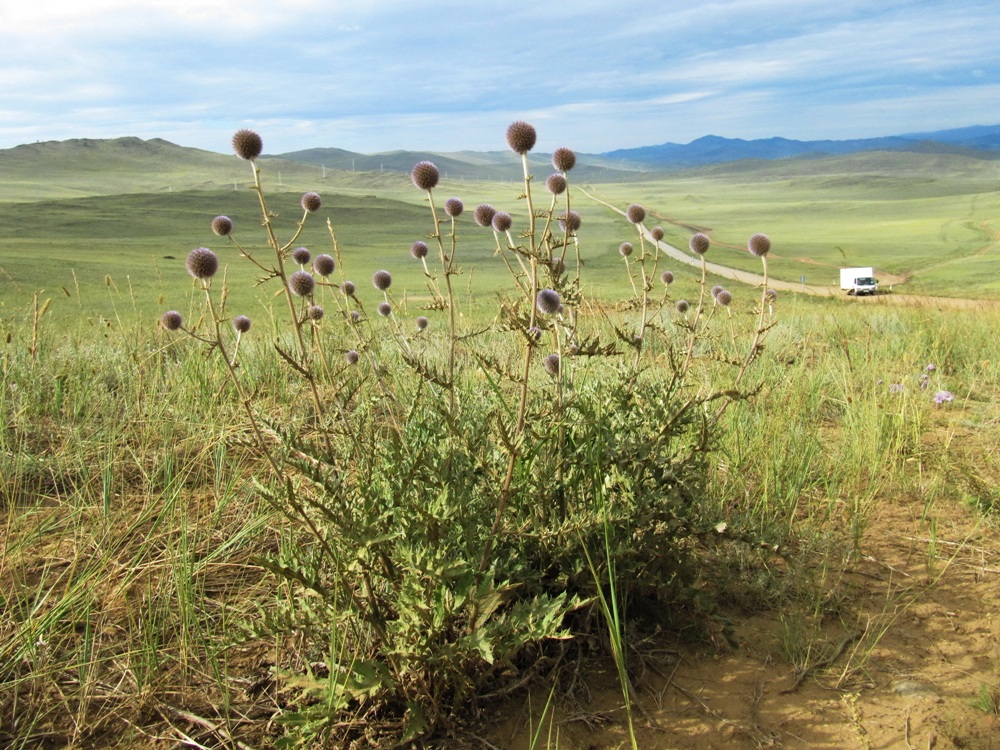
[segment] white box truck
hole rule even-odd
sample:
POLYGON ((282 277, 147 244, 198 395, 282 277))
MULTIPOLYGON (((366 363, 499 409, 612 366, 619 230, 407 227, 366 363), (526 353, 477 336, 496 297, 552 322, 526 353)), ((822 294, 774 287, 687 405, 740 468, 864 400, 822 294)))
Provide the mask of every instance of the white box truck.
POLYGON ((877 293, 878 287, 878 282, 873 275, 873 268, 869 267, 865 268, 845 268, 840 270, 840 286, 842 291, 846 291, 848 295, 858 295, 873 294, 877 293))

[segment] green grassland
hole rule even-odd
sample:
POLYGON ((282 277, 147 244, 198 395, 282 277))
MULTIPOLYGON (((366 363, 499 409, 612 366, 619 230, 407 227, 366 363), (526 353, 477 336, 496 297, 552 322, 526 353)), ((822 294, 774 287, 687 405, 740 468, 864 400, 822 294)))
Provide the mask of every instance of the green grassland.
POLYGON ((877 273, 908 277, 907 292, 942 296, 995 297, 1000 290, 1000 280, 983 272, 1000 257, 996 226, 1000 215, 1000 169, 997 162, 957 156, 909 154, 868 154, 842 158, 742 164, 698 170, 649 180, 640 186, 621 184, 594 186, 603 196, 620 204, 641 192, 641 199, 660 219, 678 223, 667 237, 682 247, 692 229, 709 232, 717 246, 711 253, 714 262, 750 271, 756 264, 742 249, 748 237, 758 231, 767 233, 774 242, 769 270, 778 278, 794 282, 805 275, 808 284, 837 285, 839 266, 874 266, 877 273))
MULTIPOLYGON (((514 295, 491 231, 474 225, 471 210, 484 201, 511 213, 518 232, 527 224, 522 185, 446 178, 434 192, 438 209, 453 194, 466 203, 458 223, 457 330, 439 310, 423 334, 408 324, 427 296, 422 270, 408 249, 433 228, 425 196, 401 174, 336 171, 263 159, 263 179, 278 238, 291 238, 301 218, 300 194, 315 189, 325 200, 295 241, 317 253, 337 250, 368 311, 379 297, 369 280, 375 269, 390 269, 400 326, 372 315, 355 326, 335 317, 335 290, 320 289, 324 319, 295 318, 232 243, 209 230, 214 215, 229 215, 242 247, 269 264, 250 167, 234 158, 130 140, 24 146, 0 159, 0 746, 128 747, 162 737, 203 746, 355 746, 417 741, 436 728, 457 736, 470 719, 461 707, 532 681, 555 694, 601 650, 614 652, 627 706, 630 673, 677 623, 698 649, 725 647, 732 622, 776 615, 791 625, 767 658, 862 701, 890 678, 893 625, 941 581, 960 551, 992 567, 1000 474, 996 309, 940 309, 932 302, 899 307, 782 293, 771 311, 755 288, 733 286, 734 304, 681 314, 655 299, 643 309, 580 304, 578 325, 550 315, 537 347, 523 317, 496 318, 498 295, 514 295), (185 255, 198 245, 215 249, 223 263, 209 299, 229 298, 216 332, 204 288, 185 273, 185 255), (919 534, 903 556, 866 569, 876 537, 919 534), (239 312, 255 319, 237 358, 227 317, 239 312), (158 325, 165 309, 178 309, 202 341, 158 325), (590 336, 616 345, 608 357, 567 349, 590 336), (867 598, 861 588, 898 576, 907 580, 867 598), (840 655, 833 646, 856 630, 855 647, 840 655), (34 299, 52 301, 44 317, 33 319, 34 299), (905 529, 879 519, 895 508, 905 529), (618 609, 618 593, 643 616, 618 609), (541 360, 559 350, 557 373, 541 360), (561 633, 563 615, 578 631, 561 633)), ((681 248, 694 230, 712 232, 711 261, 758 272, 761 264, 741 249, 751 233, 767 232, 775 242, 770 268, 778 278, 833 284, 839 264, 866 265, 913 279, 906 286, 927 294, 989 298, 997 294, 995 224, 1000 210, 995 162, 913 154, 746 164, 585 185, 586 192, 620 207, 639 201, 681 248)), ((619 213, 574 191, 589 299, 622 300, 632 293, 618 246, 638 234, 619 213)), ((942 689, 942 711, 969 704, 979 686, 1000 683, 1000 662, 976 652, 968 687, 942 689)), ((671 298, 699 298, 698 270, 679 266, 671 298)), ((533 182, 535 208, 548 208, 542 173, 533 182)), ((752 705, 781 694, 769 683, 752 705)), ((521 295, 520 311, 536 309, 530 292, 521 295)), ((632 731, 632 710, 617 713, 632 731)))

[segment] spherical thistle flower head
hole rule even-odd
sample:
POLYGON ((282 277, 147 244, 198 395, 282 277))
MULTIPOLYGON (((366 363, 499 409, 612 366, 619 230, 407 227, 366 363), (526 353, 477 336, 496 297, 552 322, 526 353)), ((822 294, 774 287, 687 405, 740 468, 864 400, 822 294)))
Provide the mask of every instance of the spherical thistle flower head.
POLYGON ((232 325, 235 331, 241 334, 246 333, 251 329, 251 319, 245 315, 238 315, 232 319, 232 325))
POLYGON ((710 292, 713 298, 717 298, 719 292, 723 291, 723 287, 720 285, 716 285, 711 288, 710 292))
POLYGON ((313 262, 313 268, 316 273, 325 278, 332 274, 334 272, 336 264, 334 258, 327 254, 319 254, 313 262))
POLYGON ((725 307, 727 307, 731 304, 732 300, 732 293, 725 289, 722 289, 715 297, 717 303, 725 307))
POLYGON ((321 207, 322 203, 321 197, 318 193, 309 191, 302 195, 300 203, 303 209, 307 212, 311 213, 316 211, 321 207))
POLYGON ((429 321, 427 317, 423 316, 418 316, 415 320, 415 324, 417 329, 421 331, 425 330, 429 326, 429 321))
POLYGON ((411 178, 414 185, 419 189, 429 191, 436 187, 440 178, 440 174, 438 168, 431 161, 421 161, 414 166, 411 173, 411 178))
POLYGON ((619 248, 619 252, 622 256, 626 258, 632 254, 634 248, 631 242, 625 241, 620 244, 619 248))
POLYGON ((560 371, 560 358, 558 354, 554 353, 545 357, 543 364, 546 371, 553 376, 557 376, 560 371))
POLYGON ((555 150, 552 155, 552 163, 555 169, 561 172, 568 172, 574 168, 576 161, 576 155, 571 149, 564 147, 560 147, 555 150))
POLYGON ((536 297, 536 303, 538 310, 545 314, 556 314, 562 304, 559 293, 552 289, 545 288, 539 291, 536 297))
POLYGON ((747 247, 749 252, 754 255, 760 257, 766 256, 769 251, 771 246, 771 242, 768 236, 761 233, 753 235, 749 240, 747 247))
POLYGON ((523 121, 515 121, 508 127, 506 135, 508 145, 515 152, 523 155, 530 151, 535 145, 537 138, 537 134, 534 127, 528 123, 523 121))
POLYGON ((171 331, 175 331, 181 328, 183 324, 183 319, 180 313, 174 310, 170 310, 161 315, 160 322, 164 329, 171 331))
POLYGON ((490 204, 481 204, 474 210, 474 219, 477 224, 482 227, 490 227, 492 224, 492 220, 497 210, 490 204))
POLYGON ((499 211, 494 214, 491 223, 493 229, 498 232, 504 233, 510 230, 512 226, 512 217, 506 212, 499 211))
POLYGON ((889 385, 889 392, 894 394, 901 393, 904 389, 903 384, 899 383, 894 383, 889 385))
POLYGON ((767 289, 765 293, 765 298, 768 302, 772 302, 776 301, 778 296, 776 291, 773 289, 767 289))
POLYGON ((560 226, 565 232, 572 233, 577 231, 580 229, 582 222, 582 217, 576 211, 570 211, 559 219, 560 226))
POLYGON ((542 332, 540 328, 536 326, 533 326, 527 329, 527 335, 530 340, 536 342, 540 340, 542 335, 542 332))
POLYGON ((457 218, 464 212, 464 204, 458 197, 451 197, 445 203, 444 209, 447 215, 452 218, 457 218))
POLYGON ((292 253, 292 258, 297 264, 304 265, 308 264, 311 258, 311 253, 306 247, 297 247, 292 253))
POLYGON ((318 305, 313 305, 308 308, 307 313, 309 319, 313 321, 317 321, 321 320, 325 316, 325 312, 323 307, 318 305))
POLYGON ((677 312, 681 313, 685 313, 689 310, 690 306, 689 302, 683 299, 679 299, 675 304, 675 308, 677 312))
POLYGON ((340 285, 340 289, 343 294, 348 297, 352 297, 355 293, 356 289, 355 285, 351 280, 346 280, 340 285))
POLYGON ((551 174, 546 181, 546 187, 549 192, 554 195, 560 195, 565 192, 568 186, 566 178, 561 174, 551 174))
POLYGON ((668 270, 664 270, 661 275, 661 280, 664 285, 670 285, 674 280, 674 276, 672 272, 668 270))
POLYGON ((357 351, 352 349, 347 351, 344 356, 347 364, 352 365, 356 365, 360 359, 360 355, 357 351))
POLYGON ((626 218, 633 224, 639 224, 644 221, 646 214, 645 210, 640 204, 630 204, 626 210, 626 218))
POLYGON ((351 321, 355 323, 359 322, 361 319, 361 313, 356 310, 351 310, 350 315, 351 321))
POLYGON ((300 270, 293 273, 289 278, 289 289, 296 295, 302 297, 306 297, 312 294, 315 286, 315 281, 313 276, 308 271, 300 270))
POLYGON ((389 289, 392 283, 392 276, 387 270, 379 270, 372 276, 372 281, 375 288, 381 291, 385 291, 389 289))
POLYGON ((658 242, 664 239, 665 233, 662 227, 657 226, 650 229, 650 235, 653 240, 658 242))
POLYGON ((235 153, 241 158, 248 160, 253 160, 261 155, 263 147, 261 136, 254 131, 247 129, 240 129, 232 136, 232 145, 235 153))
POLYGON ((557 277, 563 274, 565 270, 565 261, 561 258, 554 258, 550 263, 550 269, 553 276, 557 277))
POLYGON ((211 228, 214 233, 219 236, 226 236, 230 235, 233 229, 233 222, 228 216, 221 215, 214 218, 211 223, 211 228))
POLYGON ((710 244, 710 240, 708 236, 702 233, 696 233, 691 238, 689 242, 690 249, 695 253, 699 255, 704 255, 709 250, 710 244))
POLYGON ((422 259, 427 257, 429 250, 428 245, 424 242, 418 240, 411 245, 410 254, 416 259, 422 259))
POLYGON ((392 310, 391 304, 387 301, 383 301, 378 304, 377 309, 378 314, 383 317, 390 317, 392 310))
POLYGON ((217 272, 219 264, 217 256, 207 248, 201 247, 193 250, 188 254, 186 261, 186 267, 190 275, 199 279, 209 279, 217 272))

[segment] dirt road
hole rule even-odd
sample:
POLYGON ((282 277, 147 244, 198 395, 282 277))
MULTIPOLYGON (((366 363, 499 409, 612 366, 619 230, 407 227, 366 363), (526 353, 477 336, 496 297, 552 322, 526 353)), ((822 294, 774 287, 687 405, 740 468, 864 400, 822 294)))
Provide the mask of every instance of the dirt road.
MULTIPOLYGON (((838 298, 855 303, 913 306, 927 306, 941 308, 964 308, 983 307, 994 308, 1000 306, 1000 300, 978 300, 905 294, 893 292, 861 297, 848 296, 838 286, 812 285, 785 281, 769 277, 766 284, 770 289, 814 296, 838 298)), ((763 275, 747 272, 706 261, 705 265, 708 272, 717 276, 760 288, 766 283, 763 275)), ((702 259, 663 241, 655 242, 648 231, 644 229, 644 235, 650 242, 658 245, 660 250, 676 261, 701 270, 702 259)), ((625 211, 581 188, 576 188, 593 201, 625 216, 625 211)), ((905 283, 905 279, 893 278, 893 285, 905 283)))

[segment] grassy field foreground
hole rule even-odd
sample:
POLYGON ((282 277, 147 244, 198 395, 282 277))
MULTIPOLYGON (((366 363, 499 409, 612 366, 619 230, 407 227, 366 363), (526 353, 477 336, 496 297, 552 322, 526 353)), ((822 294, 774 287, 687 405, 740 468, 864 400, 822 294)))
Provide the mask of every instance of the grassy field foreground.
MULTIPOLYGON (((186 733, 210 744, 267 746, 281 730, 274 720, 303 698, 288 675, 311 675, 308 644, 293 635, 278 639, 250 636, 255 619, 291 594, 257 562, 262 552, 295 543, 298 534, 253 492, 250 479, 264 469, 261 456, 247 446, 246 424, 214 360, 177 354, 178 343, 134 329, 107 340, 63 339, 54 327, 42 327, 43 355, 29 355, 30 326, 11 335, 3 351, 2 516, 0 654, 0 738, 7 746, 134 746, 160 739, 183 742, 186 733)), ((987 529, 998 511, 1000 372, 994 354, 998 315, 948 310, 857 307, 788 298, 755 377, 764 387, 755 398, 731 410, 712 456, 708 494, 698 500, 704 513, 754 538, 781 546, 783 558, 728 541, 702 552, 699 586, 711 591, 719 616, 742 618, 765 611, 782 611, 788 624, 783 652, 772 656, 800 667, 829 630, 854 629, 859 612, 837 582, 870 554, 864 535, 870 519, 896 506, 908 506, 931 541, 960 508, 973 508, 987 529)), ((297 412, 303 394, 266 348, 246 351, 246 366, 255 368, 275 414, 297 412)), ((985 710, 997 712, 998 661, 984 652, 980 672, 985 710)), ((928 575, 959 553, 954 547, 924 545, 928 575)), ((865 648, 875 649, 885 630, 864 633, 865 648)), ((724 638, 702 631, 695 642, 724 638)))
MULTIPOLYGON (((664 223, 669 238, 684 247, 693 229, 714 230, 713 255, 727 252, 727 230, 678 215, 663 183, 646 184, 658 212, 630 205, 625 216, 589 208, 583 229, 592 250, 576 257, 576 233, 565 218, 567 197, 512 198, 513 216, 494 215, 490 232, 440 203, 436 168, 418 164, 410 185, 379 176, 383 198, 344 190, 326 205, 334 222, 308 221, 320 199, 272 194, 264 222, 254 218, 254 198, 218 188, 161 196, 91 196, 15 207, 4 263, 13 284, 0 300, 0 744, 26 746, 198 746, 714 747, 720 731, 744 746, 844 746, 844 733, 772 715, 764 683, 742 684, 748 717, 726 714, 734 697, 684 687, 671 674, 711 685, 713 661, 739 652, 786 670, 792 684, 772 697, 809 712, 815 690, 831 689, 843 705, 847 736, 864 738, 869 700, 920 666, 897 655, 896 639, 972 555, 982 559, 973 573, 981 610, 989 599, 998 551, 987 530, 999 510, 997 309, 889 304, 780 295, 776 300, 761 289, 712 290, 712 279, 688 267, 671 280, 657 252, 633 225, 664 223), (33 263, 22 246, 61 257, 71 270, 58 299, 32 292, 66 276, 67 265, 33 263), (487 719, 497 706, 508 719, 528 694, 528 716, 504 737, 487 719), (607 735, 572 737, 575 720, 611 713, 607 735), (612 707, 587 706, 589 668, 607 668, 599 690, 612 707), (208 242, 210 215, 230 213, 237 231, 208 242), (661 716, 668 693, 689 699, 688 709, 661 716)), ((949 682, 947 714, 966 734, 929 721, 911 729, 932 745, 943 731, 955 747, 973 747, 999 713, 997 634, 946 606, 947 618, 974 633, 976 653, 961 653, 964 683, 949 682)), ((987 219, 934 242, 985 258, 987 219)), ((798 223, 814 232, 852 208, 816 209, 798 223)), ((923 195, 901 196, 917 236, 926 226, 911 215, 923 195)), ((794 269, 776 248, 771 269, 780 277, 794 269)), ((766 256, 770 241, 752 236, 753 255, 766 256)), ((857 215, 872 228, 886 205, 857 215)), ((497 201, 497 185, 465 198, 497 201)), ((784 192, 780 182, 758 192, 759 201, 784 192)))

